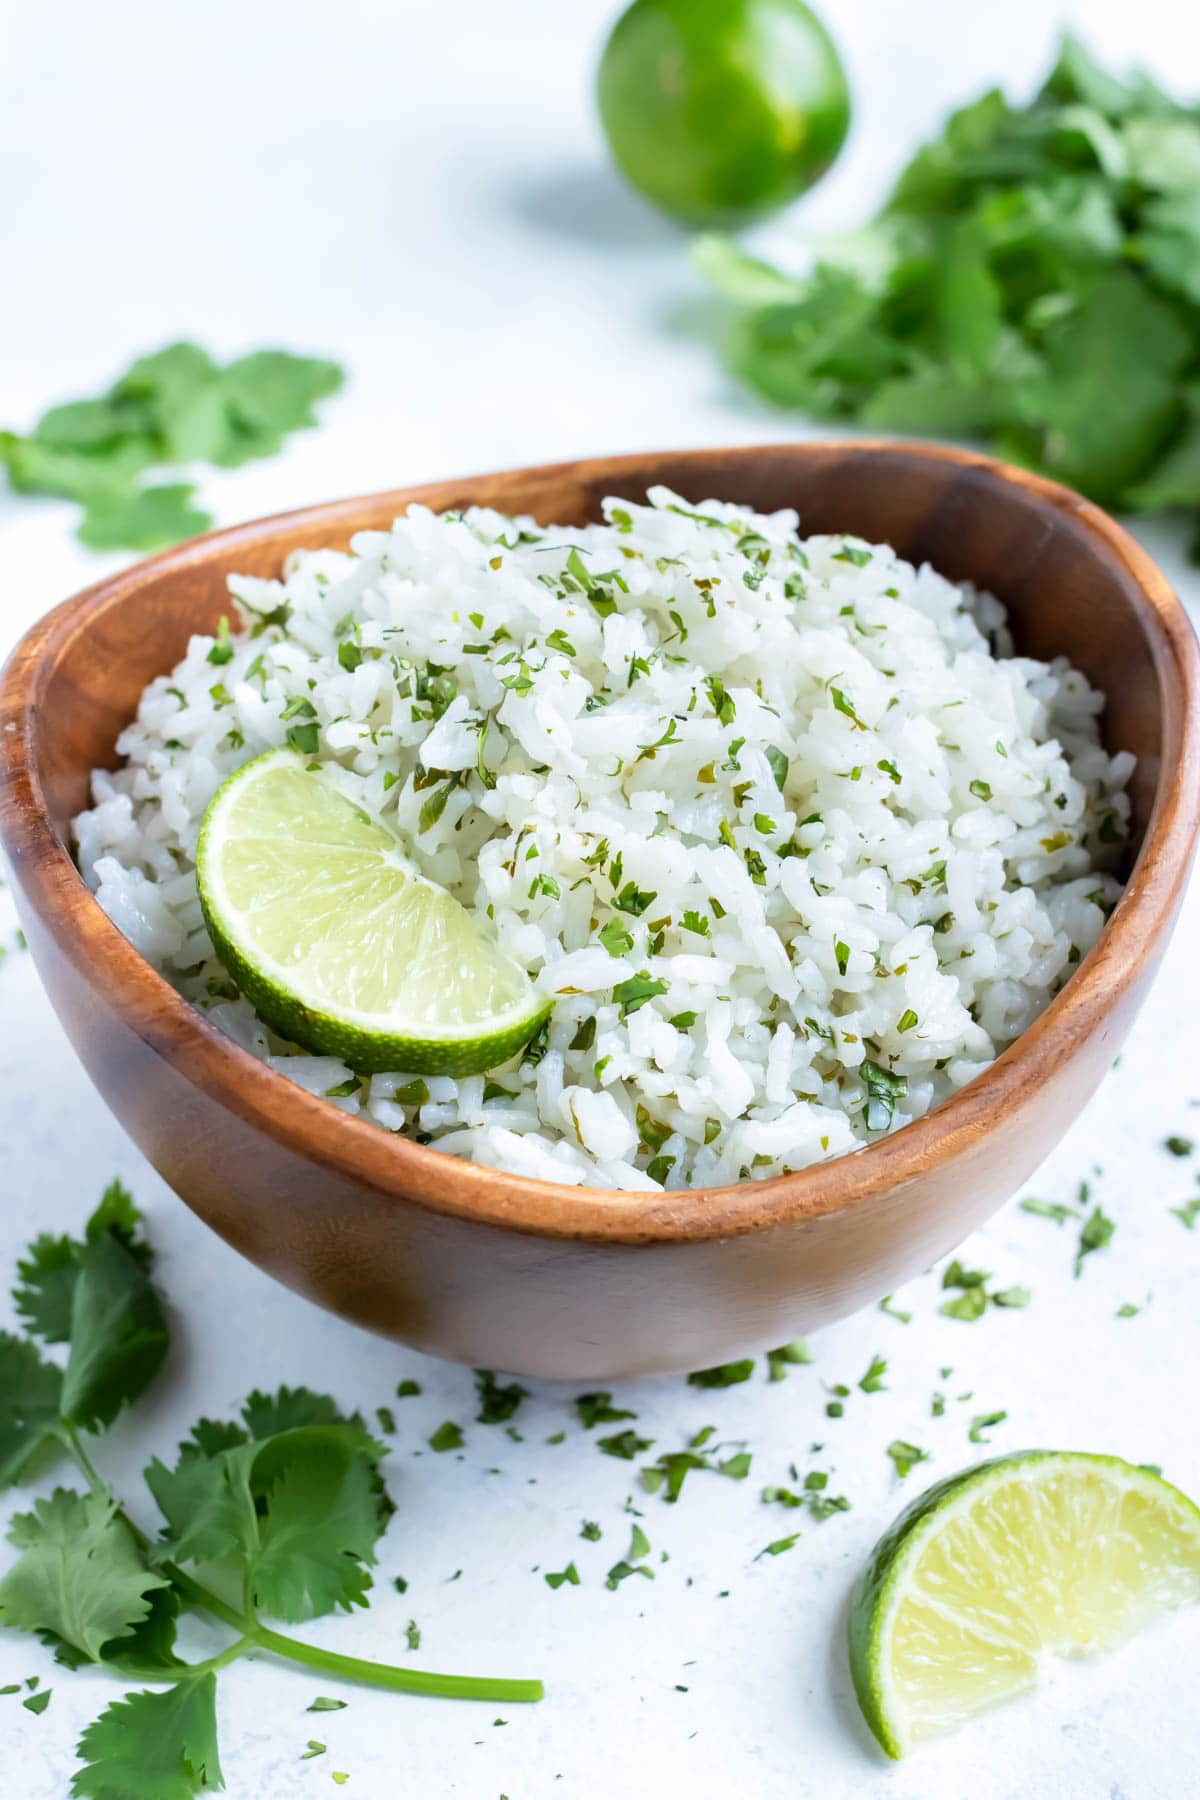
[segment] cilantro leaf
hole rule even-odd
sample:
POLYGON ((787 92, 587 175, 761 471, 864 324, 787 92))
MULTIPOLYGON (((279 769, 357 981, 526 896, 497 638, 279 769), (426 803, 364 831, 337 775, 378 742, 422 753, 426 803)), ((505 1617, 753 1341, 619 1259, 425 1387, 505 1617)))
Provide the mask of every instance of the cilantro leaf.
POLYGON ((307 1426, 343 1425, 365 1430, 362 1418, 357 1413, 345 1415, 332 1397, 301 1387, 294 1390, 282 1385, 273 1396, 256 1390, 249 1395, 241 1410, 241 1416, 251 1437, 261 1440, 307 1426))
POLYGON ((1178 416, 1175 378, 1189 356, 1189 337, 1170 304, 1158 298, 1130 271, 1118 268, 1082 290, 1076 304, 1047 332, 1044 370, 1016 384, 1013 397, 1017 420, 1035 428, 1039 457, 1050 472, 1098 497, 1111 499, 1145 470, 1156 452, 1162 449, 1178 416))
POLYGON ((196 490, 193 483, 165 483, 116 493, 90 494, 77 535, 88 548, 152 550, 195 536, 211 528, 213 517, 192 502, 196 490))
POLYGON ((223 452, 212 459, 225 467, 246 460, 250 444, 277 444, 286 433, 315 425, 314 403, 335 393, 343 383, 343 372, 336 363, 267 349, 239 358, 225 369, 221 385, 235 428, 235 436, 223 452))
POLYGON ((142 1220, 129 1192, 118 1179, 109 1184, 86 1225, 84 1243, 64 1236, 38 1235, 17 1265, 19 1281, 13 1292, 14 1304, 29 1330, 52 1344, 70 1339, 74 1291, 85 1248, 107 1232, 112 1234, 138 1263, 148 1271, 153 1261, 150 1247, 138 1234, 142 1220))
POLYGON ((60 1416, 62 1377, 59 1368, 42 1360, 32 1342, 0 1331, 0 1488, 13 1484, 26 1472, 41 1450, 54 1441, 60 1416))
POLYGON ((139 1235, 144 1223, 143 1216, 137 1207, 130 1192, 119 1179, 114 1178, 103 1191, 100 1200, 85 1226, 85 1241, 92 1244, 104 1231, 113 1235, 139 1264, 149 1273, 153 1265, 153 1252, 148 1242, 139 1235))
POLYGON ((147 1566, 126 1525, 116 1517, 116 1502, 109 1496, 56 1489, 50 1498, 36 1502, 32 1512, 15 1516, 7 1537, 21 1554, 0 1582, 0 1622, 20 1630, 50 1632, 92 1659, 99 1659, 110 1640, 121 1638, 149 1617, 148 1593, 170 1584, 147 1566))
MULTIPOLYGON (((178 1590, 172 1584, 147 1592, 147 1616, 123 1635, 106 1646, 104 1660, 108 1666, 135 1674, 158 1668, 167 1677, 188 1667, 175 1653, 176 1628, 182 1604, 178 1590)), ((64 1660, 60 1649, 57 1660, 64 1660)))
MULTIPOLYGON (((145 1479, 168 1525, 164 1552, 179 1562, 206 1562, 231 1557, 241 1560, 257 1603, 273 1615, 290 1622, 365 1603, 374 1551, 390 1506, 375 1467, 383 1451, 358 1425, 345 1423, 303 1425, 206 1454, 193 1440, 184 1444, 174 1470, 155 1460, 146 1471, 145 1479)), ((312 1412, 333 1407, 326 1397, 282 1390, 294 1412, 298 1395, 304 1395, 312 1412)), ((247 1404, 246 1415, 263 1422, 263 1410, 247 1404)))
POLYGON ((190 1800, 198 1793, 219 1791, 225 1787, 218 1754, 215 1707, 216 1679, 212 1673, 185 1680, 166 1690, 133 1692, 113 1703, 84 1731, 77 1750, 85 1765, 73 1775, 71 1791, 74 1800, 190 1800))
POLYGON ((76 1247, 69 1237, 43 1234, 36 1237, 16 1266, 20 1284, 13 1290, 14 1305, 27 1329, 50 1343, 66 1342, 70 1334, 71 1305, 78 1271, 76 1247))
POLYGON ((72 1302, 70 1335, 71 1349, 62 1390, 62 1413, 65 1420, 91 1431, 112 1423, 122 1406, 138 1398, 156 1375, 167 1353, 169 1335, 163 1308, 142 1261, 126 1247, 112 1230, 105 1230, 83 1246, 72 1302))
POLYGON ((258 1448, 253 1444, 243 1444, 208 1455, 185 1443, 175 1469, 169 1469, 156 1457, 144 1471, 144 1478, 167 1524, 163 1552, 176 1562, 213 1562, 232 1555, 250 1555, 256 1541, 257 1527, 249 1485, 249 1472, 258 1448))
POLYGON ((366 1606, 375 1546, 381 1528, 369 1457, 331 1431, 288 1434, 269 1443, 255 1463, 253 1494, 258 1521, 258 1544, 250 1563, 255 1602, 269 1614, 289 1623, 320 1616, 340 1607, 366 1606))

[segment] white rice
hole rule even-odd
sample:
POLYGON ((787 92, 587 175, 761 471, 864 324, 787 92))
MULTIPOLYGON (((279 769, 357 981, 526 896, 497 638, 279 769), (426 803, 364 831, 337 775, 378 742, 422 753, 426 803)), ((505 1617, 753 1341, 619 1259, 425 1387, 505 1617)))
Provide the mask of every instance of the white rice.
POLYGON ((1112 874, 1128 831, 1130 755, 1106 755, 1096 729, 1104 699, 1069 665, 1011 657, 999 603, 853 538, 798 538, 795 513, 758 516, 715 500, 691 505, 658 488, 645 507, 610 500, 602 527, 546 530, 484 510, 438 517, 416 506, 387 533, 360 533, 349 552, 295 553, 282 580, 232 579, 239 626, 228 641, 195 636, 177 669, 151 683, 118 746, 125 767, 93 775, 94 806, 75 821, 81 868, 104 908, 139 949, 239 1044, 332 1103, 441 1149, 523 1175, 624 1190, 706 1186, 777 1174, 842 1154, 919 1116, 974 1077, 1035 1019, 1097 937, 1121 889, 1112 874), (204 807, 231 770, 289 737, 342 768, 366 806, 394 822, 423 870, 483 916, 555 1002, 547 1036, 523 1059, 485 1077, 416 1079, 403 1070, 358 1081, 336 1058, 299 1053, 262 1024, 214 959, 201 917, 192 862, 204 807))

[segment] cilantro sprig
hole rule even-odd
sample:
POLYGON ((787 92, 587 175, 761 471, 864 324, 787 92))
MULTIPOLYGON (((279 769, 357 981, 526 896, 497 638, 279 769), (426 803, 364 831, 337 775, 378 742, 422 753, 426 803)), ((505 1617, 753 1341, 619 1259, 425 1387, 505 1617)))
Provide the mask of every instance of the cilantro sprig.
MULTIPOLYGON (((152 1384, 168 1352, 169 1330, 140 1216, 127 1190, 112 1183, 79 1238, 42 1234, 19 1262, 14 1302, 31 1335, 0 1334, 0 1488, 37 1476, 55 1456, 69 1455, 84 1479, 84 1490, 60 1487, 9 1522, 8 1540, 18 1554, 0 1580, 0 1624, 39 1636, 65 1667, 106 1667, 146 1686, 110 1705, 83 1734, 71 1793, 96 1800, 181 1800, 222 1787, 215 1712, 216 1673, 248 1652, 268 1652, 332 1677, 395 1691, 467 1699, 518 1702, 542 1699, 541 1682, 440 1674, 369 1661, 293 1638, 266 1621, 290 1624, 368 1605, 378 1544, 394 1509, 379 1468, 386 1452, 357 1414, 344 1414, 332 1398, 303 1388, 251 1393, 235 1420, 200 1419, 171 1460, 152 1459, 144 1478, 162 1519, 157 1539, 136 1523, 94 1464, 84 1436, 101 1433, 152 1384), (189 1664, 175 1650, 176 1623, 184 1608, 209 1614, 235 1634, 224 1650, 189 1664), (45 1356, 35 1340, 67 1347, 65 1366, 45 1356)), ((508 1417, 524 1393, 480 1375, 481 1416, 508 1417)))
POLYGON ((344 373, 335 363, 276 350, 257 351, 220 366, 196 344, 180 341, 139 359, 101 397, 57 405, 46 411, 28 435, 0 430, 0 462, 15 493, 64 497, 84 506, 78 536, 89 548, 150 550, 205 531, 212 517, 196 505, 194 482, 162 479, 161 472, 204 463, 227 469, 276 454, 290 432, 315 425, 314 404, 341 388, 344 373))
POLYGON ((1200 210, 1195 203, 1195 172, 1200 163, 1200 110, 1174 99, 1142 74, 1123 80, 1097 64, 1078 40, 1068 34, 1040 91, 1019 105, 993 87, 956 111, 898 175, 890 197, 873 222, 830 245, 800 279, 773 269, 721 237, 701 239, 696 257, 707 277, 742 309, 731 346, 736 372, 771 400, 821 418, 853 421, 872 430, 987 439, 1012 460, 1038 467, 1110 506, 1158 512, 1180 507, 1200 520, 1200 390, 1192 377, 1200 344, 1200 210))

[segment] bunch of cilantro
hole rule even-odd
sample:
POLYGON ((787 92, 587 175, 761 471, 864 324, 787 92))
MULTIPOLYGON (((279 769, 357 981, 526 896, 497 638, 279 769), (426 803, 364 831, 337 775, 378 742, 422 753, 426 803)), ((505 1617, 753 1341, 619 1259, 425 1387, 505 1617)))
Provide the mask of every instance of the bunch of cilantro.
POLYGON ((740 374, 774 402, 881 431, 986 438, 1008 459, 1046 471, 1107 505, 1149 511, 1200 507, 1200 108, 1179 105, 1144 75, 1121 81, 1103 70, 1068 36, 1048 80, 1030 104, 1015 109, 994 89, 956 113, 905 169, 883 211, 865 229, 821 246, 811 274, 795 280, 719 238, 701 239, 695 255, 711 281, 743 307, 731 354, 740 374))
POLYGON ((57 405, 45 413, 28 436, 0 430, 0 463, 14 492, 77 500, 85 508, 77 535, 92 549, 154 549, 208 529, 213 519, 196 504, 193 481, 161 478, 170 470, 202 463, 228 469, 278 453, 288 433, 315 424, 314 403, 340 389, 344 372, 334 363, 274 350, 258 351, 221 367, 198 345, 181 341, 136 361, 102 397, 57 405))
POLYGON ((385 1449, 368 1434, 358 1414, 344 1415, 331 1398, 302 1389, 250 1394, 237 1421, 199 1420, 170 1466, 156 1458, 144 1475, 163 1522, 155 1541, 132 1521, 93 1464, 84 1436, 103 1432, 152 1382, 167 1355, 169 1335, 164 1305, 151 1279, 151 1254, 129 1192, 114 1182, 87 1223, 83 1239, 39 1235, 20 1264, 14 1302, 30 1336, 0 1333, 0 1488, 36 1478, 55 1456, 70 1455, 86 1483, 82 1490, 58 1488, 11 1521, 8 1536, 17 1557, 0 1579, 0 1624, 37 1635, 69 1669, 98 1665, 142 1686, 110 1704, 82 1735, 71 1794, 93 1800, 181 1800, 223 1787, 215 1714, 216 1672, 248 1652, 269 1652, 336 1677, 396 1690, 474 1699, 520 1701, 541 1699, 541 1683, 448 1676, 363 1661, 296 1640, 266 1625, 264 1616, 289 1624, 366 1604, 376 1546, 393 1509, 378 1468, 385 1449), (202 1662, 188 1663, 176 1653, 176 1623, 183 1608, 201 1610, 231 1628, 229 1647, 202 1662), (68 1348, 65 1365, 44 1356, 34 1339, 68 1348))

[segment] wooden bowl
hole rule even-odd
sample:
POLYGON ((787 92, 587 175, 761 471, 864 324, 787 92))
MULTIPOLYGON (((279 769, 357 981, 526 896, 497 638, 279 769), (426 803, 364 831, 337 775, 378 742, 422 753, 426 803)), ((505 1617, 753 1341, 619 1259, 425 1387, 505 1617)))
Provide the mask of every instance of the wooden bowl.
POLYGON ((52 1001, 90 1076, 131 1136, 184 1201, 238 1250, 305 1295, 370 1329, 467 1364, 582 1381, 701 1367, 793 1338, 872 1301, 959 1243, 1026 1179, 1066 1130, 1116 1056, 1168 940, 1194 849, 1200 793, 1196 640, 1181 608, 1156 566, 1112 519, 1062 487, 971 454, 903 443, 847 442, 640 455, 521 470, 321 505, 214 534, 136 565, 60 606, 27 634, 9 661, 0 690, 0 822, 30 948, 52 1001), (231 571, 273 576, 290 548, 345 544, 355 530, 384 527, 413 500, 438 509, 481 503, 555 523, 596 519, 602 495, 639 498, 658 481, 697 501, 716 496, 764 509, 798 506, 806 532, 851 531, 993 591, 1007 604, 1019 648, 1041 658, 1064 652, 1108 697, 1105 740, 1138 756, 1132 789, 1137 855, 1126 890, 1096 946, 1035 1025, 969 1086, 924 1118, 858 1153, 795 1175, 717 1190, 654 1194, 591 1191, 498 1173, 403 1140, 312 1097, 235 1046, 178 996, 109 921, 79 878, 67 846, 68 820, 87 803, 89 769, 115 763, 113 744, 148 681, 181 658, 191 633, 215 629, 231 571))

